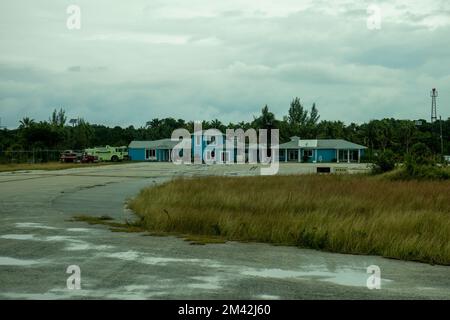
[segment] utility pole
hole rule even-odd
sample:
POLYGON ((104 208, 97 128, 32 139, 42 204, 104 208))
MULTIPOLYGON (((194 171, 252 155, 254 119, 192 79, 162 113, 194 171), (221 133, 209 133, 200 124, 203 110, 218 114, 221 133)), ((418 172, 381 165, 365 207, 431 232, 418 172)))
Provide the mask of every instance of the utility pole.
POLYGON ((441 152, 441 156, 443 160, 444 158, 444 151, 443 136, 442 119, 441 115, 439 118, 440 120, 440 132, 441 152))
MULTIPOLYGON (((431 133, 433 137, 436 133, 436 138, 438 138, 437 135, 437 128, 435 128, 435 124, 437 120, 437 102, 438 92, 436 88, 433 88, 431 91, 430 95, 432 99, 431 108, 431 133)), ((442 139, 442 135, 441 133, 441 137, 442 139)), ((442 121, 441 124, 442 126, 442 121)), ((442 145, 441 148, 442 150, 442 145)))
POLYGON ((434 123, 437 119, 437 103, 436 101, 438 96, 438 92, 436 88, 433 88, 430 94, 432 98, 431 113, 431 123, 434 123))

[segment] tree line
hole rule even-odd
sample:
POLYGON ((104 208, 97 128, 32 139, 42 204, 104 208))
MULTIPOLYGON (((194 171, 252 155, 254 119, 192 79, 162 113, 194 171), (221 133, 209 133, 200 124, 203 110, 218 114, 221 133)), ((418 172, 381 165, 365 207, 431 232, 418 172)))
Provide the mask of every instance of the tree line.
MULTIPOLYGON (((289 141, 291 136, 298 136, 304 139, 343 139, 366 146, 370 149, 366 156, 370 158, 374 154, 388 150, 392 151, 399 160, 409 153, 414 144, 423 143, 435 154, 441 154, 441 144, 440 133, 442 124, 443 146, 443 154, 450 154, 450 118, 441 122, 430 123, 425 120, 402 120, 390 118, 375 120, 360 124, 354 123, 346 124, 341 121, 320 120, 319 111, 314 103, 309 109, 303 105, 299 98, 294 98, 290 104, 287 115, 278 120, 267 105, 263 107, 260 114, 251 121, 225 124, 217 119, 202 122, 203 129, 215 128, 224 132, 227 128, 235 129, 240 128, 246 130, 250 128, 259 129, 279 129, 280 135, 280 143, 289 141)), ((80 150, 90 147, 107 145, 116 146, 128 145, 132 140, 154 140, 171 137, 172 131, 179 128, 185 128, 193 132, 194 122, 181 119, 167 118, 161 119, 155 118, 139 128, 132 126, 124 128, 119 126, 109 127, 99 124, 90 124, 82 118, 68 121, 65 110, 61 109, 55 109, 47 121, 39 121, 29 118, 23 118, 20 122, 18 128, 12 130, 4 129, 0 130, 0 152, 22 150, 63 150, 67 149, 80 150)))

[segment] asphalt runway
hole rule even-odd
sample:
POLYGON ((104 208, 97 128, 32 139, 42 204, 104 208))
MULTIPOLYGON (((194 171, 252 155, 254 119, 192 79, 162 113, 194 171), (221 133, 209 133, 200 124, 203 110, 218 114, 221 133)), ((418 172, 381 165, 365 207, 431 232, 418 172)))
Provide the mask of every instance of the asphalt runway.
MULTIPOLYGON (((400 261, 371 256, 354 256, 263 244, 230 242, 225 244, 192 245, 178 237, 157 237, 136 233, 124 233, 112 232, 104 226, 92 226, 85 223, 68 221, 76 214, 108 215, 119 220, 132 217, 125 206, 126 199, 134 196, 145 186, 158 184, 178 176, 235 175, 256 175, 259 171, 249 166, 177 166, 172 164, 136 163, 108 166, 70 169, 59 171, 31 171, 0 174, 0 299, 266 299, 450 299, 450 267, 400 261), (72 265, 80 266, 81 274, 81 290, 67 289, 67 268, 72 265), (368 277, 367 266, 378 265, 381 271, 381 289, 369 290, 366 285, 368 277)), ((282 164, 280 174, 303 173, 311 171, 312 166, 297 164, 282 164)), ((351 170, 364 170, 364 165, 352 165, 351 170)))

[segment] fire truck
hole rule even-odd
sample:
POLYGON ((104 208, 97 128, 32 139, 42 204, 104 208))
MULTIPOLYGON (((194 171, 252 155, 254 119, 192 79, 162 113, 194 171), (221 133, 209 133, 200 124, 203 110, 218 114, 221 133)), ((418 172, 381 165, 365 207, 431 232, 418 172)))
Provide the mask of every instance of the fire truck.
POLYGON ((110 146, 106 145, 108 146, 103 147, 99 147, 87 149, 85 151, 87 154, 98 158, 99 161, 110 161, 115 162, 119 161, 128 160, 128 148, 125 146, 116 147, 110 146))

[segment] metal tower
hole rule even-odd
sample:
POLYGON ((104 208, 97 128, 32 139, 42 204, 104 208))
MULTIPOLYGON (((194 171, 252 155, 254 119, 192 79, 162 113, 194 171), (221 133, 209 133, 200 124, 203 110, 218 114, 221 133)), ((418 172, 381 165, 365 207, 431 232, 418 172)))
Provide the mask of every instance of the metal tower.
POLYGON ((432 98, 431 115, 431 123, 434 123, 436 120, 437 122, 437 114, 436 99, 438 95, 436 88, 433 88, 430 94, 432 98))

